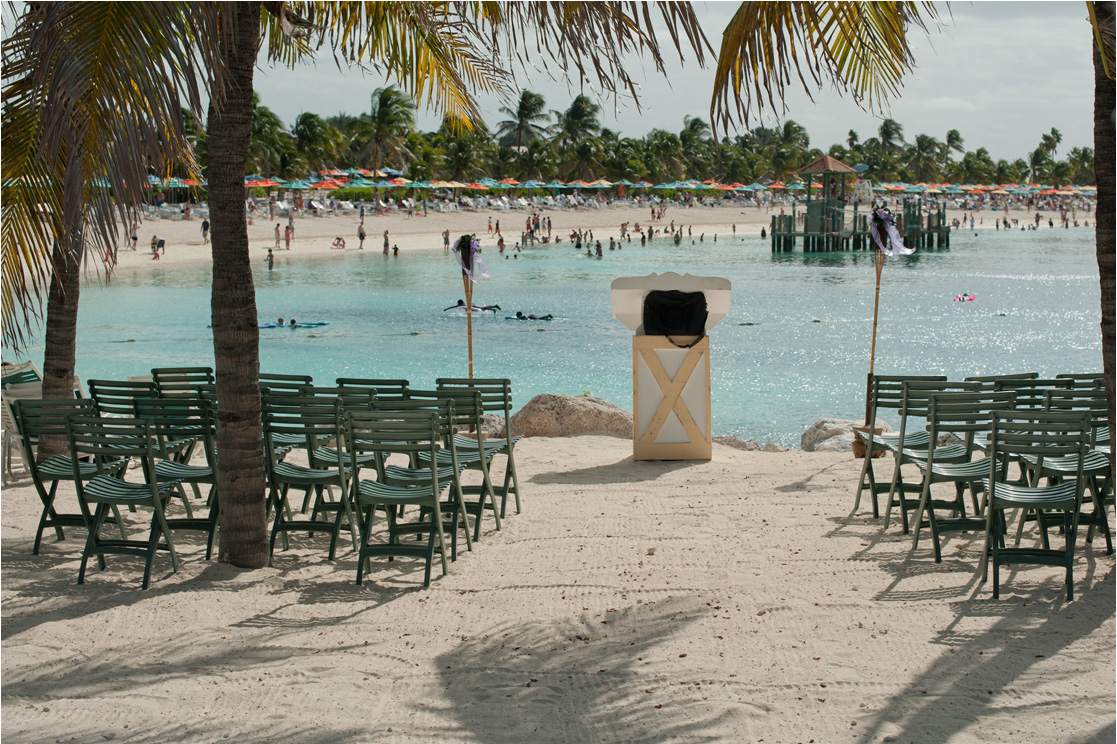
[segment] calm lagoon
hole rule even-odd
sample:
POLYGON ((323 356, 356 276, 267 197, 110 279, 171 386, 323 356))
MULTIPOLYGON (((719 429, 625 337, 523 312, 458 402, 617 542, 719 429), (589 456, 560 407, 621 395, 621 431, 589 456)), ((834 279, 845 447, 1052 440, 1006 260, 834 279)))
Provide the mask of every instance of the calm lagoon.
MULTIPOLYGON (((711 332, 713 432, 797 447, 802 430, 821 417, 863 417, 865 376, 869 365, 874 275, 871 254, 771 254, 768 241, 755 237, 698 241, 677 247, 667 240, 630 244, 597 260, 578 255, 569 243, 531 249, 512 260, 484 251, 494 277, 479 281, 473 298, 478 305, 500 304, 502 311, 474 315, 475 375, 511 378, 518 405, 540 392, 595 395, 631 409, 631 333, 611 316, 609 285, 614 278, 669 271, 730 278, 733 285, 732 313, 711 332), (506 320, 517 312, 556 315, 551 322, 506 320)), ((1044 229, 1030 232, 954 231, 951 250, 921 253, 886 263, 882 284, 876 367, 878 373, 948 374, 954 380, 968 375, 1036 371, 1042 374, 1101 370, 1100 301, 1093 229, 1044 229), (961 292, 976 294, 975 302, 952 301, 961 292)), ((273 272, 256 259, 257 302, 262 323, 281 317, 330 323, 321 329, 261 329, 261 370, 278 373, 307 373, 328 384, 340 376, 408 378, 414 386, 429 387, 437 376, 466 376, 465 315, 442 310, 463 296, 460 273, 450 256, 439 251, 386 257, 378 252, 349 253, 316 260, 280 254, 273 272)), ((117 275, 109 286, 88 285, 82 290, 76 371, 85 380, 147 373, 153 366, 212 365, 208 267, 156 269, 117 275)), ((31 347, 28 358, 42 361, 42 348, 31 347)))

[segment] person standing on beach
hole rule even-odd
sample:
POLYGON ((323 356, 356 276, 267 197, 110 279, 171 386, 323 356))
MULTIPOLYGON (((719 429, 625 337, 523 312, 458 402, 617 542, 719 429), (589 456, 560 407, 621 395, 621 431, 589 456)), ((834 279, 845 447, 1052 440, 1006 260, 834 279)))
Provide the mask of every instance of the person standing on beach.
POLYGON ((491 214, 488 219, 488 234, 491 235, 493 234, 493 220, 491 214))
POLYGON ((268 253, 266 259, 269 271, 272 271, 274 266, 274 258, 273 249, 269 248, 268 253))
POLYGON ((280 248, 281 236, 281 232, 280 223, 276 223, 274 230, 274 236, 275 240, 274 249, 278 250, 280 248))
POLYGON ((366 238, 366 233, 364 227, 363 220, 362 223, 359 225, 357 234, 359 241, 359 250, 363 250, 363 244, 366 238))
POLYGON ((385 230, 383 234, 383 255, 389 255, 389 247, 390 243, 389 238, 389 231, 385 230))
POLYGON ((442 235, 444 243, 444 251, 449 251, 450 247, 450 243, 449 236, 450 234, 447 228, 442 235))
POLYGON ((495 223, 495 233, 499 235, 501 233, 500 226, 500 222, 498 218, 495 223))
POLYGON ((203 240, 203 244, 209 243, 209 237, 210 223, 208 217, 204 217, 201 226, 201 231, 203 240))
MULTIPOLYGON (((294 229, 292 224, 288 224, 284 231, 284 238, 286 246, 286 250, 290 251, 294 229)), ((277 242, 276 248, 279 247, 277 242)))
POLYGON ((361 224, 363 227, 364 223, 365 213, 365 208, 363 204, 360 208, 360 218, 361 224))
POLYGON ((138 245, 138 229, 139 225, 138 222, 133 222, 131 229, 130 237, 131 243, 131 249, 136 252, 138 245))

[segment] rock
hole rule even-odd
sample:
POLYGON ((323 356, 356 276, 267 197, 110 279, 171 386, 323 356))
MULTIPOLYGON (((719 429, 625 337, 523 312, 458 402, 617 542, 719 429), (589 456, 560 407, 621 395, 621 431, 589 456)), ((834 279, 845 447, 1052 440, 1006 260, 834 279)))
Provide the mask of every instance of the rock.
POLYGON ((763 452, 787 452, 788 449, 780 446, 769 440, 765 444, 762 449, 763 452))
POLYGON ((734 436, 713 436, 713 442, 737 449, 748 451, 759 451, 761 448, 758 442, 754 439, 746 440, 742 440, 734 436))
MULTIPOLYGON (((484 439, 490 439, 502 438, 505 436, 503 416, 495 414, 484 414, 482 418, 481 429, 484 439)), ((468 433, 468 427, 458 427, 458 433, 468 433)))
MULTIPOLYGON (((822 419, 811 425, 803 434, 801 438, 801 449, 806 452, 828 451, 833 452, 847 452, 851 451, 854 436, 853 427, 862 425, 862 421, 834 419, 822 419)), ((892 431, 891 427, 879 419, 875 424, 885 432, 892 431)))
POLYGON ((633 430, 633 415, 614 404, 592 396, 574 396, 550 394, 542 394, 534 397, 510 419, 513 434, 528 437, 537 436, 554 437, 595 432, 603 432, 631 438, 633 430))
POLYGON ((963 441, 955 435, 948 432, 939 435, 937 442, 936 447, 941 447, 963 443, 963 441))

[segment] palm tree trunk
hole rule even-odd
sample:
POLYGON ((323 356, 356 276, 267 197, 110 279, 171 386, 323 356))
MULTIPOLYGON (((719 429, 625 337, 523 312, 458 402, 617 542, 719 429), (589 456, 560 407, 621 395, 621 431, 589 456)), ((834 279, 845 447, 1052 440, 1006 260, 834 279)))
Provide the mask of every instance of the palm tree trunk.
MULTIPOLYGON (((1117 159, 1115 148, 1115 80, 1106 75, 1098 45, 1093 43, 1093 58, 1095 81, 1094 133, 1095 141, 1095 170, 1097 190, 1096 227, 1096 250, 1100 276, 1102 349, 1109 424, 1112 432, 1115 419, 1115 285, 1117 266, 1114 255, 1117 242, 1115 203, 1115 163, 1117 159)), ((1114 25, 1114 2, 1094 2, 1094 10, 1100 27, 1112 29, 1114 25)))
MULTIPOLYGON (((63 213, 54 216, 53 226, 55 240, 52 251, 52 275, 49 291, 44 335, 43 398, 72 398, 76 359, 76 331, 80 290, 80 269, 83 252, 84 202, 81 194, 80 153, 75 132, 71 132, 66 144, 68 162, 63 186, 65 207, 63 213)), ((65 437, 42 437, 37 450, 37 458, 41 462, 56 454, 67 453, 68 447, 65 437)))
POLYGON ((211 308, 218 400, 217 485, 220 502, 220 531, 219 560, 243 568, 260 568, 269 563, 265 507, 265 482, 259 385, 259 336, 244 203, 244 175, 253 117, 253 77, 260 31, 260 5, 254 2, 228 4, 228 34, 222 41, 222 51, 228 66, 228 79, 220 109, 211 104, 208 115, 209 189, 211 204, 213 270, 211 308))

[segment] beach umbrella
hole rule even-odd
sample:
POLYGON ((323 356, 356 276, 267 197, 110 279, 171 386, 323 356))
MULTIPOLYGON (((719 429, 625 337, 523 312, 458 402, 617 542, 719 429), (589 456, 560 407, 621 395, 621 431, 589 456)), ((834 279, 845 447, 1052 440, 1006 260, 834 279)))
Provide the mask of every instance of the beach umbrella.
POLYGON ((674 188, 670 184, 666 183, 660 183, 651 188, 658 190, 665 190, 670 188, 674 188))
MULTIPOLYGON (((518 184, 520 188, 532 189, 545 188, 551 185, 546 185, 542 184, 537 181, 533 180, 529 180, 518 184)), ((563 184, 559 184, 560 186, 563 184)))
POLYGON ((423 189, 428 189, 432 188, 431 183, 424 181, 412 181, 409 185, 410 188, 423 189))
POLYGON ((790 191, 793 190, 797 191, 800 190, 805 190, 803 184, 798 182, 794 182, 794 183, 787 185, 786 189, 790 191))
POLYGON ((651 188, 652 184, 646 181, 641 181, 631 185, 634 188, 651 188))
POLYGON ((391 176, 401 176, 403 172, 389 167, 382 167, 378 175, 391 176))
POLYGON ((501 180, 500 183, 505 184, 511 186, 518 186, 523 185, 514 179, 509 177, 501 180))
POLYGON ((636 185, 626 179, 622 179, 618 181, 613 185, 633 186, 636 185))
POLYGON ((468 184, 464 185, 464 188, 475 190, 487 190, 488 187, 478 182, 468 184))
POLYGON ((304 180, 288 181, 283 187, 290 190, 305 190, 310 188, 311 184, 304 180))

